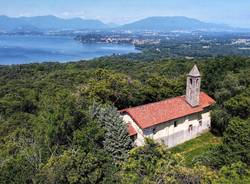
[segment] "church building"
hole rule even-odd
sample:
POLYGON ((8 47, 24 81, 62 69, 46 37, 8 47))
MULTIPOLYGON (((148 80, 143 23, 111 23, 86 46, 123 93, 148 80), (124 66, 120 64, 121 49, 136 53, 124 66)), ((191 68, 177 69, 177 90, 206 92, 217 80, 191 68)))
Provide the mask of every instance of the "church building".
POLYGON ((121 110, 120 112, 124 122, 128 125, 128 129, 130 136, 132 136, 135 141, 135 145, 140 146, 144 144, 144 138, 149 137, 160 143, 167 145, 168 147, 172 147, 176 145, 184 142, 188 140, 192 139, 209 130, 211 125, 210 106, 216 102, 204 92, 200 92, 201 80, 201 76, 199 70, 195 64, 190 72, 187 76, 186 95, 176 97, 157 102, 121 110))

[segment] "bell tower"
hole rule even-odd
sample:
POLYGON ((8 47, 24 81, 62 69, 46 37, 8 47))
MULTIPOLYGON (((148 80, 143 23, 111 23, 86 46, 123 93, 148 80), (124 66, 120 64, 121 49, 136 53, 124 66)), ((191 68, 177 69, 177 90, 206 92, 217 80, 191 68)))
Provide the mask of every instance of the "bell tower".
POLYGON ((199 105, 200 97, 200 93, 201 77, 200 73, 196 65, 194 65, 194 66, 187 76, 186 93, 186 101, 193 107, 195 107, 199 105))

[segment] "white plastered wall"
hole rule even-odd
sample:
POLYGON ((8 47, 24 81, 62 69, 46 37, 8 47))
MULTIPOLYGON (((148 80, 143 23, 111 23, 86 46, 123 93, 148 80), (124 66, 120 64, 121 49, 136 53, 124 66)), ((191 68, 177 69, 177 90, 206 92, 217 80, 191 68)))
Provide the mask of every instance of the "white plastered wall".
POLYGON ((135 122, 128 114, 124 114, 121 116, 124 122, 126 123, 130 123, 135 130, 136 130, 137 134, 137 136, 135 140, 135 144, 136 146, 140 146, 144 145, 144 134, 142 130, 135 122))
POLYGON ((153 138, 156 142, 162 143, 168 146, 168 147, 172 147, 179 144, 196 137, 200 135, 202 133, 209 130, 210 128, 211 122, 210 111, 208 110, 204 110, 203 112, 197 113, 164 123, 143 130, 135 123, 131 117, 127 114, 122 115, 123 120, 127 123, 131 123, 131 124, 135 129, 137 133, 137 137, 135 140, 135 145, 140 146, 144 145, 144 137, 149 137, 153 138), (175 122, 175 120, 177 125, 176 127, 174 126, 175 122), (200 125, 200 119, 202 123, 200 125), (189 127, 192 125, 192 128, 189 127))

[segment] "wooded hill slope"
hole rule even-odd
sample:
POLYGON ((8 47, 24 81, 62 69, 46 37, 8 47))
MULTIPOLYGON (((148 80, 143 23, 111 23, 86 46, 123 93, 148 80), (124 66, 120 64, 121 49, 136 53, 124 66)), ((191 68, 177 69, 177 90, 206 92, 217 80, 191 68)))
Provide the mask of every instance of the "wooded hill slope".
POLYGON ((51 63, 10 66, 0 66, 0 183, 115 183, 249 183, 250 143, 250 59, 241 57, 228 57, 209 59, 190 60, 176 59, 165 59, 157 61, 145 62, 142 58, 138 60, 115 56, 101 58, 87 62, 80 62, 63 64, 51 63), (148 140, 144 147, 134 148, 124 126, 120 122, 115 107, 120 109, 156 101, 184 94, 185 90, 186 74, 196 62, 202 74, 202 89, 216 99, 217 103, 213 108, 213 132, 222 137, 222 143, 213 146, 204 152, 198 155, 187 164, 182 156, 173 153, 165 147, 148 140), (115 148, 114 142, 119 143, 115 148))

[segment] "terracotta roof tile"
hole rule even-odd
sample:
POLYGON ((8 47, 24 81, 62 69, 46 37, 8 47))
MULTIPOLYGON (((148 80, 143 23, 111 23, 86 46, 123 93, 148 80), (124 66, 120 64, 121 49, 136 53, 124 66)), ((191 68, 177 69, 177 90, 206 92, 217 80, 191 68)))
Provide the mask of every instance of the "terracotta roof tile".
POLYGON ((162 123, 182 117, 195 113, 203 111, 205 107, 207 107, 215 103, 215 101, 205 93, 201 91, 200 96, 200 105, 196 107, 191 107, 185 100, 185 96, 180 96, 153 103, 148 104, 140 106, 124 109, 119 112, 125 112, 129 114, 133 120, 137 123, 139 127, 143 129, 162 123))

